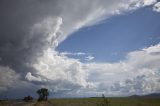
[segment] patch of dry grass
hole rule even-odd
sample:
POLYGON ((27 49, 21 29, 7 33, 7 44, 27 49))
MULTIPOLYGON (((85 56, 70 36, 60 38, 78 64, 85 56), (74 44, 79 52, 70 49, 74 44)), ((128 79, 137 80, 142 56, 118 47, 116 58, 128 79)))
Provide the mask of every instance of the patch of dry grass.
MULTIPOLYGON (((124 98, 108 98, 109 102, 110 102, 110 106, 160 106, 160 98, 152 98, 138 97, 134 98, 128 97, 124 98)), ((81 98, 77 99, 53 99, 49 101, 55 106, 98 106, 96 105, 100 103, 103 102, 103 98, 81 98)))

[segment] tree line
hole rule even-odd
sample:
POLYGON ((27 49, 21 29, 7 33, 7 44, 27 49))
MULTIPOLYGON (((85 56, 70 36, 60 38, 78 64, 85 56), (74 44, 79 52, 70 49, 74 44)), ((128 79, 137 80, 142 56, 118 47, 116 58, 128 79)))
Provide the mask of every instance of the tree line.
MULTIPOLYGON (((47 101, 48 99, 49 94, 49 90, 46 88, 40 88, 42 89, 38 89, 36 92, 39 96, 38 101, 47 101)), ((33 97, 29 96, 25 97, 22 99, 27 102, 32 101, 33 101, 33 97)))

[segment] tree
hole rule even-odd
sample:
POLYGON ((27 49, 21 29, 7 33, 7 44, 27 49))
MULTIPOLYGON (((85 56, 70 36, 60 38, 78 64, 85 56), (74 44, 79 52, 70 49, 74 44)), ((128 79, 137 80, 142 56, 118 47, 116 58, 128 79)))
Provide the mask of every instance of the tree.
POLYGON ((99 106, 110 106, 110 102, 109 101, 104 95, 103 93, 102 95, 102 101, 96 105, 99 106))
POLYGON ((39 95, 38 101, 44 101, 48 100, 48 96, 49 94, 48 89, 44 88, 39 89, 37 91, 38 96, 39 95))
POLYGON ((31 96, 27 96, 26 98, 25 96, 23 100, 27 102, 33 101, 33 98, 31 96))

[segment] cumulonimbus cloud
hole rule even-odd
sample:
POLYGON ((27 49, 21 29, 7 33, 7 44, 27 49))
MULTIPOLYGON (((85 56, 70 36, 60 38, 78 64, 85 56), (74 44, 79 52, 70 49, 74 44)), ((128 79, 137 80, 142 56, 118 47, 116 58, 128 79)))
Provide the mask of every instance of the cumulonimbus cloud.
MULTIPOLYGON (((102 73, 106 68, 102 69, 99 67, 104 67, 114 69, 118 71, 119 66, 127 67, 128 63, 126 62, 112 64, 94 63, 85 64, 75 59, 69 58, 66 56, 59 55, 61 54, 54 49, 65 39, 72 33, 83 27, 89 26, 100 23, 105 19, 115 15, 130 11, 146 6, 156 3, 156 0, 91 0, 67 0, 63 1, 57 0, 49 0, 45 1, 41 0, 32 0, 22 1, 18 0, 14 1, 5 0, 1 0, 0 3, 0 30, 0 68, 0 75, 9 76, 10 80, 7 80, 1 77, 0 87, 0 91, 9 90, 8 87, 14 86, 14 82, 10 81, 11 80, 21 83, 17 89, 24 88, 20 90, 25 91, 27 87, 22 87, 24 82, 28 87, 32 86, 34 88, 42 86, 47 86, 51 90, 58 92, 58 90, 62 91, 66 91, 65 93, 71 94, 71 92, 75 92, 88 91, 87 89, 98 89, 94 92, 101 92, 99 86, 102 79, 104 75, 113 75, 122 72, 110 72, 105 74, 101 76, 100 72, 96 70, 101 69, 102 73), (93 77, 95 73, 100 76, 95 79, 93 77), (4 75, 4 70, 8 70, 6 72, 4 75), (9 85, 5 85, 6 82, 9 85)), ((133 70, 129 66, 127 70, 133 70)), ((106 80, 105 77, 102 82, 106 80)), ((124 75, 123 78, 127 78, 124 75)), ((152 54, 154 58, 155 55, 152 54)))

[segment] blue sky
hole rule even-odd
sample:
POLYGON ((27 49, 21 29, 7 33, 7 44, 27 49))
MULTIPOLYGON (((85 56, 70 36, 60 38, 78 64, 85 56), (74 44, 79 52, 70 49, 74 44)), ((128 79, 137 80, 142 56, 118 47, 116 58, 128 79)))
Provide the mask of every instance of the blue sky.
MULTIPOLYGON (((156 12, 153 11, 151 6, 149 6, 137 10, 132 12, 125 13, 120 15, 113 16, 108 19, 104 20, 104 21, 97 25, 83 28, 78 31, 74 33, 61 43, 57 48, 58 51, 63 52, 65 52, 63 51, 75 53, 73 52, 83 52, 88 53, 94 56, 95 60, 93 61, 102 62, 116 62, 124 59, 127 53, 133 51, 142 49, 142 48, 157 44, 160 42, 160 14, 156 12)), ((77 58, 83 58, 81 57, 76 57, 77 58)), ((72 56, 71 56, 69 56, 74 58, 76 58, 72 56)))

